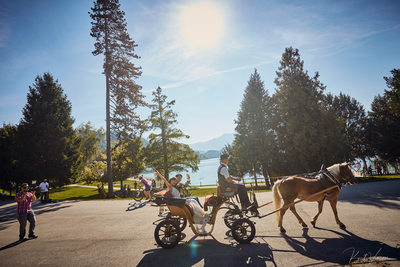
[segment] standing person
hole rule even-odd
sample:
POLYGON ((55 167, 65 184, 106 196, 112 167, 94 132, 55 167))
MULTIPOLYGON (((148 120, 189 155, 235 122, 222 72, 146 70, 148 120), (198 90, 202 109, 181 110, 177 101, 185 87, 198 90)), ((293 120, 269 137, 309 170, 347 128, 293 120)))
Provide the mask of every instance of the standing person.
POLYGON ((147 180, 142 176, 139 176, 140 182, 145 186, 144 193, 146 197, 146 200, 151 199, 150 190, 151 192, 151 186, 147 180))
POLYGON ((225 188, 230 187, 234 189, 234 191, 238 193, 240 201, 242 206, 242 210, 246 210, 248 209, 254 213, 258 213, 256 205, 253 206, 250 202, 247 193, 245 186, 240 184, 237 184, 233 181, 241 181, 242 179, 243 178, 234 177, 229 174, 228 166, 229 160, 229 155, 227 154, 221 154, 220 159, 220 165, 217 172, 218 176, 218 182, 219 184, 222 188, 222 190, 225 190, 225 188))
POLYGON ((17 202, 17 218, 19 222, 20 226, 19 235, 19 241, 25 240, 26 228, 26 224, 28 220, 30 224, 28 237, 31 239, 34 239, 38 237, 34 233, 35 225, 36 221, 34 213, 31 206, 31 202, 36 200, 35 193, 29 192, 27 183, 23 183, 21 187, 21 191, 16 194, 15 198, 17 202))
POLYGON ((156 183, 155 179, 153 179, 151 185, 154 189, 156 187, 156 183))
POLYGON ((127 190, 128 197, 132 196, 131 195, 131 189, 130 185, 128 185, 127 190))
POLYGON ((378 176, 379 175, 383 174, 381 172, 381 167, 378 165, 376 168, 378 176))
POLYGON ((46 178, 45 180, 44 178, 43 182, 41 182, 39 186, 41 193, 41 198, 40 196, 41 203, 47 203, 49 198, 49 194, 48 189, 49 191, 49 185, 46 178), (44 201, 43 199, 44 196, 44 201))
POLYGON ((135 179, 134 184, 134 189, 137 190, 137 183, 135 179))

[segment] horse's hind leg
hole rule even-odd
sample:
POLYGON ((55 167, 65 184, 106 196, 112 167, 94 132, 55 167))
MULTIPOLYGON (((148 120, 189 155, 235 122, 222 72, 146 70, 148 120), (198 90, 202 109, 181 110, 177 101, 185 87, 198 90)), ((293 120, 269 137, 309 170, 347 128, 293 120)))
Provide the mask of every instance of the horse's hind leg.
POLYGON ((314 217, 311 222, 311 223, 313 226, 314 228, 316 224, 316 222, 319 216, 322 213, 324 200, 325 199, 318 201, 318 212, 314 217))
POLYGON ((329 201, 332 208, 332 210, 334 214, 336 222, 342 229, 346 228, 346 227, 339 219, 337 209, 337 198, 333 199, 330 199, 329 201))
POLYGON ((283 218, 283 217, 288 208, 288 204, 286 203, 284 203, 284 204, 281 208, 279 212, 280 214, 278 221, 278 227, 281 229, 279 230, 283 233, 287 231, 283 228, 282 224, 283 218))
POLYGON ((290 208, 290 209, 294 215, 295 215, 299 222, 302 226, 303 227, 305 228, 308 227, 306 223, 305 225, 305 223, 301 217, 300 217, 295 208, 295 205, 292 205, 290 208))

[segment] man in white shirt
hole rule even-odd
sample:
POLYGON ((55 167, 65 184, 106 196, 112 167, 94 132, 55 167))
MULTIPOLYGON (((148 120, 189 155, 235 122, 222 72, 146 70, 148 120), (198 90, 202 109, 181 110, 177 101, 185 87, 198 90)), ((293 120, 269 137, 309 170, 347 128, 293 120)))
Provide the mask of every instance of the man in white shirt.
POLYGON ((44 178, 43 182, 41 182, 39 186, 41 193, 41 201, 42 203, 46 202, 47 203, 49 198, 49 194, 48 189, 49 191, 49 185, 46 178, 45 180, 44 178), (44 196, 44 200, 43 202, 43 198, 44 196))
POLYGON ((225 154, 221 154, 220 159, 221 164, 220 165, 218 169, 218 181, 219 185, 223 188, 223 191, 226 187, 230 187, 234 189, 234 191, 238 193, 240 201, 242 206, 242 210, 244 210, 248 209, 254 213, 258 213, 256 203, 251 204, 248 197, 246 187, 243 185, 235 183, 234 181, 240 181, 243 179, 238 177, 234 177, 229 174, 228 166, 229 162, 229 155, 225 154))

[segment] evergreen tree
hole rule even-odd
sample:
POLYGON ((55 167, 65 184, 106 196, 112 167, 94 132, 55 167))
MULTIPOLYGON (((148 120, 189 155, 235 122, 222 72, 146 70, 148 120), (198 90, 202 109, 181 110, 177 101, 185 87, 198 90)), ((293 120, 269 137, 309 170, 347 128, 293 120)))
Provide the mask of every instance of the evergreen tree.
POLYGON ((399 136, 400 130, 400 69, 393 69, 391 72, 393 77, 384 77, 389 90, 385 90, 383 97, 379 95, 375 97, 371 106, 371 112, 369 112, 369 125, 368 129, 369 137, 369 142, 372 146, 375 152, 382 160, 395 166, 397 172, 399 170, 400 158, 400 140, 399 136))
POLYGON ((149 135, 149 144, 146 146, 145 151, 147 165, 159 171, 168 179, 171 171, 182 171, 187 168, 191 168, 194 171, 198 170, 199 157, 188 145, 177 142, 176 140, 183 138, 189 138, 189 136, 184 135, 182 131, 173 127, 177 122, 176 118, 177 114, 173 112, 172 107, 176 101, 173 100, 167 103, 167 96, 162 94, 162 90, 159 86, 153 93, 154 97, 150 106, 152 110, 151 114, 148 120, 149 124, 149 129, 158 130, 149 135))
POLYGON ((237 157, 241 160, 239 165, 243 168, 242 172, 249 173, 254 176, 256 186, 258 186, 256 178, 256 174, 267 170, 268 166, 262 165, 268 162, 268 152, 270 151, 271 143, 270 132, 268 128, 266 114, 266 109, 269 104, 269 97, 267 92, 264 88, 264 84, 261 80, 259 73, 255 69, 248 82, 241 105, 241 109, 238 113, 238 119, 235 121, 236 125, 236 132, 234 144, 237 157))
POLYGON ((325 87, 319 80, 319 74, 317 73, 311 78, 303 67, 304 63, 300 58, 299 50, 291 48, 286 48, 281 60, 275 81, 277 87, 276 92, 273 97, 274 106, 273 115, 273 122, 277 137, 277 143, 280 162, 277 168, 281 174, 286 174, 315 171, 320 168, 321 163, 330 164, 344 159, 342 150, 344 142, 344 122, 337 119, 336 115, 330 110, 324 109, 323 94, 325 87))
POLYGON ((78 155, 79 141, 72 126, 74 121, 71 115, 71 105, 63 91, 61 86, 48 72, 41 76, 37 76, 33 85, 29 87, 29 92, 27 96, 27 103, 23 110, 23 118, 20 123, 20 140, 23 145, 23 149, 24 158, 22 166, 31 179, 40 180, 45 178, 51 181, 57 181, 60 186, 69 182, 72 175, 72 168, 76 163, 78 155))
POLYGON ((364 108, 356 99, 352 98, 348 95, 344 95, 343 93, 340 93, 339 96, 333 96, 329 93, 326 97, 326 101, 328 105, 332 108, 338 117, 345 121, 345 134, 349 150, 345 152, 345 161, 352 161, 356 158, 360 158, 364 163, 364 168, 367 169, 366 158, 374 155, 373 154, 366 138, 367 130, 367 117, 364 108))
POLYGON ((17 184, 23 183, 18 175, 19 150, 18 139, 18 127, 14 125, 8 124, 3 124, 3 126, 0 130, 0 167, 1 171, 0 174, 0 188, 9 190, 10 194, 14 183, 17 184))
POLYGON ((133 138, 141 131, 142 122, 134 110, 140 106, 145 106, 144 97, 141 92, 141 87, 133 81, 141 75, 140 67, 136 67, 130 60, 140 58, 133 52, 136 45, 127 32, 125 14, 120 8, 119 0, 97 0, 89 13, 92 20, 91 36, 95 38, 95 49, 92 53, 96 56, 102 54, 104 55, 104 72, 106 79, 106 128, 107 150, 107 163, 108 183, 109 193, 112 194, 113 189, 111 163, 111 128, 118 140, 133 138))

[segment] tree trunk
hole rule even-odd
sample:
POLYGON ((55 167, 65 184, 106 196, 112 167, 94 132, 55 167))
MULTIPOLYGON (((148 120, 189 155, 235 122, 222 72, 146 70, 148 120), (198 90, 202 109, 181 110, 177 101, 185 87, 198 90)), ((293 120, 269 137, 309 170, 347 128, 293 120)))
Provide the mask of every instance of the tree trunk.
POLYGON ((159 105, 160 118, 161 130, 161 135, 163 151, 163 159, 164 177, 168 180, 169 180, 169 176, 168 159, 168 153, 166 141, 165 132, 164 122, 162 108, 160 102, 159 105))
POLYGON ((366 161, 364 157, 361 158, 363 162, 363 166, 364 170, 363 174, 366 175, 367 172, 368 174, 368 170, 366 161))
POLYGON ((253 163, 253 172, 255 183, 255 187, 258 188, 258 185, 256 173, 255 165, 253 163))
MULTIPOLYGON (((106 50, 105 57, 105 64, 106 86, 106 134, 107 150, 106 155, 107 153, 107 166, 108 188, 108 195, 112 197, 113 191, 113 181, 112 177, 111 158, 111 145, 110 122, 110 82, 109 53, 109 45, 108 34, 106 30, 105 33, 105 46, 106 50)), ((107 30, 107 17, 105 20, 105 27, 107 30)))

